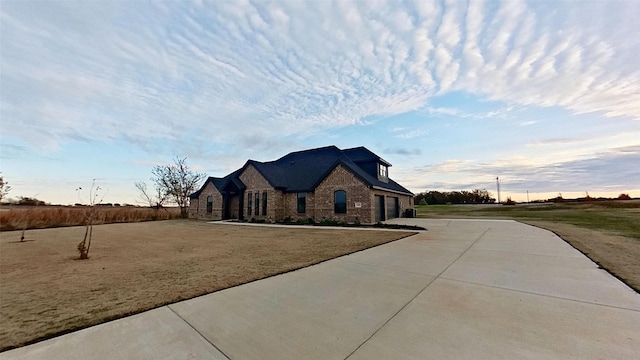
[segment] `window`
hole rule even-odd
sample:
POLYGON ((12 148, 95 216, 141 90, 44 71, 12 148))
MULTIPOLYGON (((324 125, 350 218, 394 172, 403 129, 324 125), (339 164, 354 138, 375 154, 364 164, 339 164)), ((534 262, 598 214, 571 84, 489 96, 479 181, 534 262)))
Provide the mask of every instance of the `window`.
POLYGON ((347 207, 346 192, 343 190, 339 190, 334 192, 334 211, 336 214, 341 213, 346 213, 347 207))
POLYGON ((380 176, 385 178, 388 177, 388 167, 384 165, 380 164, 379 165, 379 174, 380 176))
POLYGON ((211 214, 213 209, 213 195, 212 197, 211 195, 207 197, 206 213, 211 214))
POLYGON ((267 193, 265 190, 262 195, 262 215, 266 215, 267 213, 267 193))
POLYGON ((250 216, 252 211, 252 193, 250 192, 248 192, 247 203, 247 215, 250 216))
POLYGON ((300 192, 302 193, 297 193, 297 212, 300 213, 305 213, 306 211, 306 193, 304 192, 300 192))
POLYGON ((257 191, 255 194, 255 215, 257 216, 261 214, 259 214, 260 206, 260 195, 257 191))

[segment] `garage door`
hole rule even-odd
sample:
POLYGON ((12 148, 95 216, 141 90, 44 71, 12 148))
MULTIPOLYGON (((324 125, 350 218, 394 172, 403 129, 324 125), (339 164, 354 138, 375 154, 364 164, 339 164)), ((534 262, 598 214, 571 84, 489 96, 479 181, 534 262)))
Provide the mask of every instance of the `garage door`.
POLYGON ((385 220, 385 216, 384 212, 385 208, 384 199, 385 201, 384 196, 375 195, 375 219, 376 223, 385 220))
POLYGON ((399 201, 398 197, 387 197, 387 218, 390 219, 399 217, 398 209, 399 207, 398 205, 399 201))

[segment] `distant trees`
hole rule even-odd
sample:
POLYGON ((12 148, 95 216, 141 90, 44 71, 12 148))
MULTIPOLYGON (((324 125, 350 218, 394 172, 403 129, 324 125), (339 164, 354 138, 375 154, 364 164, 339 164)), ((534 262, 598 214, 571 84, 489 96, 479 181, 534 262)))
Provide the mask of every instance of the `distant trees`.
POLYGON ((5 182, 2 175, 0 175, 0 202, 2 201, 11 190, 11 186, 8 185, 8 182, 5 182))
POLYGON ((186 158, 178 158, 177 156, 171 164, 155 166, 152 170, 152 175, 151 179, 155 185, 155 189, 153 195, 148 191, 145 183, 136 183, 136 186, 141 193, 141 196, 153 206, 161 207, 166 200, 177 204, 180 208, 182 218, 188 217, 189 195, 196 191, 197 187, 205 179, 205 174, 192 171, 186 164, 186 158))
MULTIPOLYGON (((496 199, 492 197, 491 193, 484 189, 477 189, 470 191, 453 191, 449 192, 431 191, 427 191, 417 194, 414 198, 414 204, 419 205, 459 204, 488 204, 495 203, 496 199)), ((555 197, 544 200, 535 200, 531 203, 552 203, 575 202, 589 202, 613 200, 630 200, 634 199, 627 193, 622 193, 616 197, 591 197, 587 191, 584 197, 569 199, 564 199, 561 192, 555 197)), ((501 203, 507 205, 513 205, 517 203, 507 196, 507 200, 501 203)))
POLYGON ((561 193, 559 193, 557 197, 548 199, 547 202, 553 202, 555 203, 560 202, 564 202, 564 199, 561 193))
POLYGON ((36 206, 47 205, 45 202, 34 197, 24 197, 20 196, 18 200, 15 204, 17 205, 32 206, 36 206))
POLYGON ((471 191, 455 191, 449 192, 431 191, 427 191, 417 194, 414 199, 415 204, 426 204, 430 205, 443 204, 486 204, 495 203, 496 199, 492 197, 491 193, 485 189, 475 189, 471 191))

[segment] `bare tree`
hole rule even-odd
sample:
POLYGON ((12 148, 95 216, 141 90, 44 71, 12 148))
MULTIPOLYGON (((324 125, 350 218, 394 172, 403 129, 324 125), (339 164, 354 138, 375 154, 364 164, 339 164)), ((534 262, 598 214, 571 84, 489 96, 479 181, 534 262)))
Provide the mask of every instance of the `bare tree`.
POLYGON ((195 172, 189 169, 186 163, 186 158, 182 158, 175 157, 174 163, 160 166, 155 166, 152 170, 153 177, 151 179, 166 197, 171 201, 177 204, 180 208, 182 218, 188 217, 189 195, 196 191, 198 185, 205 178, 205 174, 195 172))
POLYGON ((162 188, 156 185, 153 193, 151 193, 147 186, 147 184, 143 182, 136 182, 135 186, 138 190, 140 192, 140 196, 143 201, 149 204, 149 207, 153 208, 157 210, 161 209, 166 201, 167 201, 168 195, 164 192, 162 188))
MULTIPOLYGON (((77 249, 80 255, 80 259, 89 259, 89 252, 91 244, 92 237, 93 223, 95 219, 96 213, 96 206, 102 202, 103 198, 98 198, 101 188, 95 185, 95 178, 89 190, 89 206, 85 214, 85 232, 83 240, 78 244, 77 249)), ((82 189, 80 186, 76 191, 80 192, 82 189)))
POLYGON ((3 178, 4 177, 0 175, 0 202, 2 201, 11 190, 12 189, 11 186, 8 185, 8 182, 5 182, 3 178))
POLYGON ((40 205, 47 205, 44 201, 39 200, 35 197, 39 194, 37 194, 32 197, 26 197, 20 196, 17 204, 23 206, 30 206, 26 211, 21 211, 22 215, 22 223, 23 225, 21 235, 20 242, 25 242, 25 234, 27 229, 30 225, 31 220, 33 216, 32 215, 35 211, 36 207, 40 205))

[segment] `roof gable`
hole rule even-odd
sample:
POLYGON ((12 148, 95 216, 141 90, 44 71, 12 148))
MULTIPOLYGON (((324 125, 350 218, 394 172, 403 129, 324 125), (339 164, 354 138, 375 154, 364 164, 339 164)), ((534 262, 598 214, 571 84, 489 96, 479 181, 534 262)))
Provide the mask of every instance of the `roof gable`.
POLYGON ((355 163, 378 162, 386 166, 390 166, 392 165, 377 155, 366 148, 362 146, 359 147, 342 150, 343 155, 344 154, 355 163))
POLYGON ((216 177, 208 177, 207 179, 201 187, 201 188, 189 196, 191 199, 198 198, 199 196, 209 183, 212 183, 214 186, 221 194, 225 192, 227 187, 231 184, 236 187, 240 189, 244 189, 245 187, 238 177, 240 169, 222 178, 216 177))
MULTIPOLYGON (((340 164, 369 186, 406 194, 413 195, 411 192, 391 179, 387 182, 382 182, 373 174, 369 174, 360 164, 375 162, 380 163, 386 166, 392 165, 364 147, 360 147, 342 150, 334 146, 318 148, 294 152, 288 154, 276 160, 268 162, 261 162, 253 160, 248 160, 243 167, 228 175, 224 178, 209 178, 203 187, 211 180, 221 193, 229 181, 238 182, 244 189, 244 185, 239 179, 239 175, 251 164, 267 181, 273 188, 288 192, 311 192, 340 164)), ((197 197, 202 189, 192 195, 197 197)))

